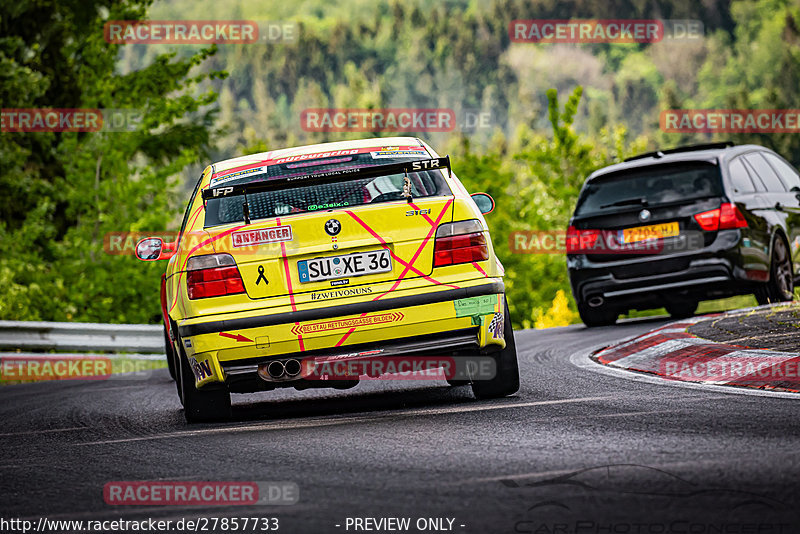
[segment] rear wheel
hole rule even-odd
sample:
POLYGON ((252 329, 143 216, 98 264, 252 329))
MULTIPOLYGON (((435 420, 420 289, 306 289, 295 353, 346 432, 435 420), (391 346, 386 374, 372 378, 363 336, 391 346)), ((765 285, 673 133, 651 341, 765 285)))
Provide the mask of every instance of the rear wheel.
POLYGON ((182 358, 186 358, 185 353, 183 349, 182 342, 177 336, 177 326, 174 321, 170 321, 171 331, 175 333, 176 340, 171 343, 172 351, 167 356, 172 358, 172 364, 176 370, 175 379, 177 394, 182 405, 183 405, 182 382, 182 374, 180 368, 180 362, 182 358))
POLYGON ((447 379, 448 384, 453 387, 457 387, 465 385, 467 385, 471 382, 469 380, 457 379, 452 379, 454 380, 447 379))
POLYGON ((516 349, 512 325, 507 302, 504 311, 504 336, 506 347, 493 355, 496 363, 496 372, 495 377, 489 380, 475 380, 472 384, 472 391, 476 398, 481 399, 497 398, 511 395, 519 390, 519 373, 516 349))
POLYGON ((165 324, 163 330, 164 335, 165 351, 168 368, 170 376, 173 380, 176 380, 176 369, 173 344, 168 333, 166 325, 165 324))
POLYGON ((185 354, 181 354, 180 362, 181 378, 181 397, 183 402, 185 419, 190 423, 225 420, 231 418, 231 404, 230 393, 224 385, 211 385, 201 389, 196 388, 194 375, 190 367, 185 354))
POLYGON ((695 314, 699 303, 695 301, 686 301, 682 302, 669 303, 665 307, 672 318, 679 319, 691 317, 695 314))
POLYGON ((759 304, 766 304, 772 302, 781 302, 793 300, 793 273, 791 260, 786 243, 779 235, 774 238, 770 269, 770 280, 755 291, 755 295, 759 304))
POLYGON ((586 304, 579 302, 577 306, 579 314, 582 320, 587 327, 592 327, 609 326, 615 324, 618 317, 618 312, 610 308, 606 305, 602 305, 597 307, 591 307, 586 304))

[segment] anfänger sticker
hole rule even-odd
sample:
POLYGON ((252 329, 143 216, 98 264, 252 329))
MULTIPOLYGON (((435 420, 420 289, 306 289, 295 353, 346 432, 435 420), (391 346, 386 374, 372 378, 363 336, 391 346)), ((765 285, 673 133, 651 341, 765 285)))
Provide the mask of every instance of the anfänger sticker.
POLYGON ((285 241, 290 241, 293 239, 291 226, 286 225, 275 227, 235 232, 231 234, 231 239, 233 247, 242 247, 252 245, 285 241))

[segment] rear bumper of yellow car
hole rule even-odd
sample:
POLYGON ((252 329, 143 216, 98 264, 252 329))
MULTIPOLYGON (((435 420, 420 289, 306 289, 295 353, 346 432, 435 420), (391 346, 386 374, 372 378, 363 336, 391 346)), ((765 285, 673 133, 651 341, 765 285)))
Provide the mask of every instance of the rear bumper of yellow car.
POLYGON ((285 360, 290 357, 299 361, 320 356, 339 358, 358 357, 359 351, 366 350, 384 355, 405 354, 442 354, 461 351, 491 352, 505 347, 502 327, 504 319, 504 286, 501 278, 483 278, 464 283, 465 287, 402 291, 395 291, 376 300, 374 295, 342 304, 265 312, 253 312, 247 315, 200 317, 178 322, 178 332, 198 387, 221 382, 243 382, 240 377, 254 378, 258 367, 275 360, 285 360))

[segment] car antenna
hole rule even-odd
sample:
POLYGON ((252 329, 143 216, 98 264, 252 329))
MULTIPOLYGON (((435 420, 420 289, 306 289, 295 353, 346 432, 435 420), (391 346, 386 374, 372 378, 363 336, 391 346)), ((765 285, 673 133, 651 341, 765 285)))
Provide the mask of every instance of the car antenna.
POLYGON ((411 203, 413 200, 411 192, 411 183, 408 175, 408 171, 404 169, 404 179, 403 192, 403 196, 406 197, 408 203, 411 203))
POLYGON ((246 187, 243 192, 244 194, 244 201, 242 205, 243 215, 244 220, 247 225, 251 224, 249 205, 247 198, 246 187))

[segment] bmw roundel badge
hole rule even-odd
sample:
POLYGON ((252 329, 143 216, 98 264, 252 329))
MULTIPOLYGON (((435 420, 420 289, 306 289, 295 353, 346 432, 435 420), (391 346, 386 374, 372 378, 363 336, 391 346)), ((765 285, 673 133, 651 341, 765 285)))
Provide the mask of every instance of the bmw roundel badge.
POLYGON ((335 236, 339 234, 341 230, 341 223, 335 219, 331 219, 326 222, 324 227, 327 234, 331 236, 335 236))

